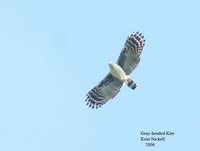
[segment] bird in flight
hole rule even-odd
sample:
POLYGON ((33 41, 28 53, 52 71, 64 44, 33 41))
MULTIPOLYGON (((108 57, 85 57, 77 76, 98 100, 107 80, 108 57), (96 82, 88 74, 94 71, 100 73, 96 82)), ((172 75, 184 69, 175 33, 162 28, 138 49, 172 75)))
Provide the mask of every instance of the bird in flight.
POLYGON ((117 95, 121 88, 123 84, 125 84, 129 87, 134 90, 137 86, 136 84, 130 77, 131 72, 136 68, 140 60, 140 56, 142 52, 143 48, 145 44, 144 36, 139 32, 137 32, 129 35, 126 40, 124 46, 116 63, 109 62, 108 64, 110 71, 103 80, 87 93, 87 97, 85 101, 86 101, 88 106, 92 108, 99 108, 109 100, 114 98, 117 95))

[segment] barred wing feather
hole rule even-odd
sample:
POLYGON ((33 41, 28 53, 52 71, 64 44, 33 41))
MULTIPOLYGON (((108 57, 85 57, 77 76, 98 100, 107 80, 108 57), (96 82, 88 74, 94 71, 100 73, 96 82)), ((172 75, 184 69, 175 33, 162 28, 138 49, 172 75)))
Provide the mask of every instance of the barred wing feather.
POLYGON ((98 108, 100 107, 110 99, 111 99, 115 96, 116 96, 123 84, 123 82, 114 77, 109 73, 100 83, 91 90, 88 92, 86 100, 88 106, 94 108, 98 108))
POLYGON ((142 34, 138 32, 137 33, 133 33, 127 38, 123 48, 117 61, 117 63, 125 72, 128 75, 135 69, 140 61, 140 56, 142 52, 143 48, 145 44, 144 36, 142 36, 142 34))

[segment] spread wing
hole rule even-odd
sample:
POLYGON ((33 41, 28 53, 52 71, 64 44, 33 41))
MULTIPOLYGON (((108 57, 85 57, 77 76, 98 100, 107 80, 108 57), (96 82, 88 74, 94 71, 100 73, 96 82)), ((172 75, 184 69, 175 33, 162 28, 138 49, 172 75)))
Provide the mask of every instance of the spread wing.
POLYGON ((145 44, 144 36, 142 36, 142 34, 138 32, 137 33, 133 33, 127 38, 123 48, 119 57, 117 61, 117 63, 125 72, 128 75, 136 68, 140 60, 140 56, 142 52, 143 48, 145 44))
POLYGON ((123 84, 123 82, 114 77, 109 73, 100 83, 91 90, 88 92, 86 100, 88 106, 93 108, 96 107, 96 108, 100 107, 110 99, 111 99, 116 96, 123 84))

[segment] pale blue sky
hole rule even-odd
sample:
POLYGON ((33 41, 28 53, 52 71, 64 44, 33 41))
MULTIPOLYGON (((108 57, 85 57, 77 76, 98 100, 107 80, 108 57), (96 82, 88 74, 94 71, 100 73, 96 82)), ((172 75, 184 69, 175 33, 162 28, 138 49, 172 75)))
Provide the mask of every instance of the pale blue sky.
POLYGON ((0 151, 115 151, 141 151, 145 150, 172 151, 200 151, 200 145, 199 140, 200 130, 200 93, 200 69, 200 50, 199 39, 200 31, 199 8, 200 4, 199 0, 176 0, 161 1, 157 0, 126 0, 120 1, 108 0, 95 1, 89 0, 81 1, 75 0, 71 1, 65 0, 0 0, 0 67, 1 71, 0 78, 0 151), (115 62, 121 50, 126 38, 133 31, 141 31, 146 39, 146 45, 142 54, 140 63, 132 76, 138 87, 134 92, 125 86, 116 97, 97 110, 89 109, 85 104, 85 94, 99 82, 106 75, 109 70, 107 63, 111 60, 115 62), (165 142, 158 142, 154 148, 146 148, 144 143, 140 141, 140 131, 163 131, 169 130, 175 132, 175 136, 167 137, 165 142))

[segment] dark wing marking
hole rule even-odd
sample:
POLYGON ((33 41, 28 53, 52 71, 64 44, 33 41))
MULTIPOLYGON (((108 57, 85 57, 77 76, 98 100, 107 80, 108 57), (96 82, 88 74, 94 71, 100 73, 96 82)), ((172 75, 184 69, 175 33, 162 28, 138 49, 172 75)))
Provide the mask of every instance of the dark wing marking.
POLYGON ((123 82, 114 77, 109 73, 100 83, 91 90, 90 90, 86 96, 87 96, 86 101, 88 106, 93 108, 96 107, 96 108, 100 107, 110 99, 111 99, 116 96, 123 84, 123 82))
POLYGON ((138 32, 137 33, 133 33, 127 38, 123 48, 119 57, 117 61, 117 63, 125 72, 128 75, 135 69, 140 61, 140 56, 142 52, 142 50, 145 44, 144 36, 142 36, 142 34, 138 32))

